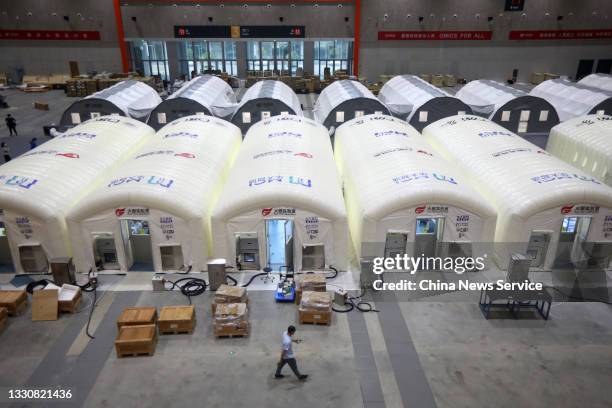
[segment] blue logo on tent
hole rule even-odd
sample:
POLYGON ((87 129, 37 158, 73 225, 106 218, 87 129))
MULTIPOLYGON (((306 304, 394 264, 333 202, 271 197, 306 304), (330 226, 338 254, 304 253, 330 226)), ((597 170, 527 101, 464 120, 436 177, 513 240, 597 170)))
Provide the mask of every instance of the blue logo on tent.
POLYGON ((259 177, 254 179, 250 179, 248 183, 249 187, 254 187, 266 184, 273 184, 277 183, 297 185, 302 187, 311 188, 312 186, 312 180, 307 178, 292 176, 287 177, 278 175, 279 176, 271 176, 259 177))

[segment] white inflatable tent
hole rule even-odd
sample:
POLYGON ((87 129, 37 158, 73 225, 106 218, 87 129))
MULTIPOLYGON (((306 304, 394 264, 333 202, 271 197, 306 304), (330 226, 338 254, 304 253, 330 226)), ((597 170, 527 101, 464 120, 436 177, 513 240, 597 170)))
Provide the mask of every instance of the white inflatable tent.
POLYGON ((368 115, 348 122, 338 128, 335 137, 335 157, 342 179, 353 246, 358 257, 382 256, 393 257, 397 254, 407 254, 411 256, 471 257, 483 257, 490 249, 493 241, 496 218, 495 210, 458 174, 458 170, 439 155, 412 126, 400 119, 381 115, 368 115))
POLYGON ((559 118, 555 109, 549 102, 542 98, 530 95, 523 91, 493 80, 477 80, 469 82, 454 95, 470 106, 474 114, 487 118, 509 130, 517 133, 540 147, 544 147, 551 128, 559 123, 559 118))
POLYGON ((594 73, 587 76, 578 81, 579 84, 598 89, 605 91, 612 92, 612 75, 599 73, 594 73))
POLYGON ((187 82, 179 89, 153 109, 148 119, 147 123, 157 131, 167 124, 179 118, 194 115, 206 115, 224 118, 230 117, 233 113, 236 106, 236 98, 233 89, 222 79, 212 75, 198 76, 187 82))
POLYGON ((358 81, 352 80, 335 81, 323 89, 316 101, 313 111, 315 120, 331 130, 336 128, 345 122, 357 117, 370 114, 390 114, 388 108, 378 100, 374 94, 358 81))
POLYGON ((497 224, 495 236, 495 255, 499 268, 507 269, 512 252, 523 253, 532 258, 532 266, 547 269, 572 265, 607 267, 612 251, 612 189, 593 177, 553 156, 515 134, 485 118, 469 115, 451 117, 434 123, 424 129, 423 134, 439 152, 459 167, 472 182, 473 186, 493 205, 497 212, 497 224))
POLYGON ((149 114, 162 100, 156 90, 142 82, 134 80, 126 80, 88 96, 75 102, 63 112, 60 122, 60 128, 65 129, 75 126, 91 118, 109 115, 116 115, 129 117, 143 121, 146 121, 149 114))
POLYGON ((608 185, 612 187, 612 116, 605 115, 601 116, 593 115, 588 115, 566 121, 554 127, 551 132, 546 149, 547 151, 578 168, 594 176, 608 185))
POLYGON ((74 259, 77 267, 86 270, 97 265, 108 271, 151 270, 158 272, 183 270, 191 264, 193 272, 206 270, 207 256, 210 252, 210 211, 221 189, 242 140, 239 129, 230 123, 210 116, 190 116, 175 120, 161 129, 127 161, 106 177, 103 184, 77 204, 67 216, 71 239, 74 244, 74 259))
POLYGON ((260 269, 269 266, 275 270, 283 266, 297 270, 323 269, 331 265, 340 270, 346 270, 348 262, 348 230, 344 202, 327 130, 321 125, 309 119, 293 115, 283 115, 262 121, 252 127, 244 140, 234 166, 212 216, 214 256, 226 259, 228 263, 243 269, 260 269))
POLYGON ((13 263, 16 273, 48 272, 48 260, 72 256, 65 219, 67 211, 76 203, 108 172, 138 145, 155 133, 150 127, 133 119, 122 117, 100 117, 83 123, 9 162, 0 167, 0 205, 3 228, 6 232, 1 238, 0 253, 4 264, 13 263))
POLYGON ((590 87, 577 83, 573 83, 567 80, 561 79, 553 79, 542 82, 531 90, 530 95, 540 97, 546 100, 554 106, 561 122, 579 116, 590 114, 612 114, 612 91, 605 91, 590 87))
POLYGON ((259 81, 247 89, 235 110, 231 119, 232 123, 239 127, 245 136, 251 126, 261 120, 269 118, 274 116, 290 114, 292 115, 303 116, 303 112, 298 98, 294 91, 284 83, 279 81, 266 80, 259 81))
POLYGON ((427 125, 439 119, 458 114, 472 114, 470 107, 457 98, 414 75, 400 75, 392 78, 384 84, 379 93, 378 97, 390 110, 393 115, 407 121, 420 132, 427 125))

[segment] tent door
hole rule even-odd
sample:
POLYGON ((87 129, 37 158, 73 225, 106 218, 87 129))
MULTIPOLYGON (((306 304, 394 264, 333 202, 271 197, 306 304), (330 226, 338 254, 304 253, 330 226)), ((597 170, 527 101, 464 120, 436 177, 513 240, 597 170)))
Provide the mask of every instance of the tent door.
POLYGON ((48 261, 45 253, 43 249, 40 245, 25 245, 19 247, 19 253, 21 265, 25 273, 48 272, 48 261))
POLYGON ((408 234, 403 232, 392 232, 388 231, 386 235, 385 246, 384 251, 385 257, 394 257, 397 255, 403 256, 406 252, 407 241, 408 239, 408 234))
POLYGON ((151 238, 148 221, 142 220, 122 220, 128 225, 128 232, 129 248, 132 255, 133 263, 129 270, 132 271, 154 271, 152 252, 151 238))
POLYGON ((281 267, 287 267, 289 269, 288 261, 292 261, 293 255, 293 221, 285 219, 271 219, 266 221, 266 232, 267 264, 274 270, 279 270, 280 272, 281 267))
POLYGON ((113 234, 108 233, 106 234, 94 234, 94 238, 93 247, 95 263, 97 267, 100 267, 104 270, 116 270, 120 269, 118 261, 117 251, 113 234))
POLYGON ((15 271, 11 253, 5 225, 4 222, 0 222, 0 273, 12 273, 15 271))
POLYGON ((551 238, 551 232, 537 231, 532 231, 530 237, 528 245, 526 252, 526 256, 530 257, 532 259, 531 263, 531 267, 543 267, 551 238))
POLYGON ((165 245, 159 247, 161 257, 162 271, 179 271, 184 267, 184 263, 182 249, 180 245, 165 245))
POLYGON ((414 256, 433 257, 437 256, 438 250, 438 244, 442 242, 444 226, 444 218, 417 218, 416 223, 416 230, 414 249, 414 256))
POLYGON ((238 233, 235 235, 236 243, 236 262, 239 270, 243 269, 258 270, 260 267, 260 260, 258 236, 256 232, 249 232, 245 233, 238 233))
POLYGON ((586 240, 591 221, 591 217, 580 217, 572 216, 570 217, 564 217, 562 223, 560 231, 558 244, 555 257, 554 267, 561 268, 571 268, 587 260, 588 256, 584 252, 583 244, 586 240))

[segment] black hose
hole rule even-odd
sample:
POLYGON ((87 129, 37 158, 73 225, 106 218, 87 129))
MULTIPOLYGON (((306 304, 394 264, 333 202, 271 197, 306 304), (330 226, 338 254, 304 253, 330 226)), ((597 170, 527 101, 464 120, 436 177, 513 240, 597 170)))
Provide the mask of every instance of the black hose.
POLYGON ((262 272, 257 274, 256 274, 252 276, 246 284, 242 285, 242 287, 247 287, 252 283, 254 279, 260 276, 263 276, 268 275, 268 272, 262 272))
POLYGON ((226 275, 226 281, 228 280, 234 283, 232 284, 234 285, 229 285, 232 286, 237 286, 238 284, 236 279, 229 275, 226 275))
POLYGON ((333 276, 326 276, 326 279, 332 279, 336 278, 338 274, 338 270, 332 266, 330 264, 329 269, 330 269, 334 272, 333 276))
POLYGON ((183 278, 176 281, 165 281, 172 285, 168 290, 172 290, 176 287, 178 287, 182 294, 186 296, 189 300, 189 304, 192 304, 191 297, 200 295, 204 293, 208 285, 203 279, 195 278, 183 278), (181 285, 178 284, 181 282, 186 282, 181 285))
POLYGON ((97 293, 96 286, 93 286, 93 300, 88 318, 87 324, 86 327, 86 334, 90 339, 94 339, 95 337, 89 332, 92 316, 96 305, 97 299, 97 293))
POLYGON ((26 292, 30 294, 33 294, 34 289, 38 288, 40 285, 42 290, 43 289, 49 284, 54 284, 56 283, 52 281, 47 279, 41 279, 43 280, 34 281, 29 283, 26 287, 26 292))
POLYGON ((176 274, 185 275, 190 273, 192 269, 192 265, 189 265, 185 272, 176 272, 176 274))

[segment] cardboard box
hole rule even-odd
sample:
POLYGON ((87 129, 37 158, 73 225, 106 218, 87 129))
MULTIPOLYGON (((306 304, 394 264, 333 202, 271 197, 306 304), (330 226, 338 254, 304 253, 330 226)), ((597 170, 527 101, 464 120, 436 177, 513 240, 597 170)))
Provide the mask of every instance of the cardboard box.
POLYGON ((241 337, 249 335, 248 308, 246 303, 230 303, 226 304, 218 304, 213 319, 213 326, 215 337, 241 337))
POLYGON ((230 286, 225 284, 221 284, 215 293, 214 299, 214 303, 220 304, 221 303, 246 303, 247 295, 246 288, 237 286, 230 286))
POLYGON ((155 352, 157 341, 157 333, 155 325, 136 325, 134 326, 125 326, 121 327, 115 342, 115 347, 118 358, 121 358, 131 356, 152 356, 155 352))
POLYGON ((26 308, 28 299, 27 295, 25 290, 4 290, 0 292, 0 307, 5 308, 10 316, 15 316, 19 314, 26 308))
POLYGON ((6 324, 8 317, 8 309, 3 307, 1 308, 0 309, 0 330, 1 332, 4 328, 6 324))
POLYGON ((155 307, 134 307, 124 309, 117 321, 117 325, 119 330, 124 326, 132 326, 151 325, 155 325, 157 321, 157 312, 155 307))
POLYGON ((195 308, 192 304, 188 306, 166 306, 161 309, 158 320, 158 325, 160 334, 172 334, 187 333, 192 334, 196 324, 195 312, 195 308))

